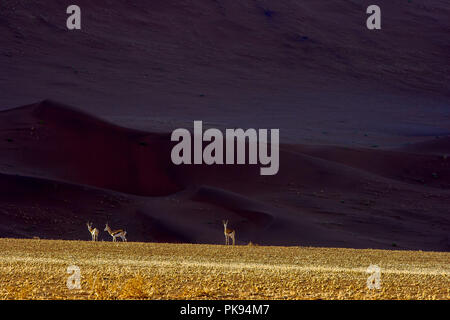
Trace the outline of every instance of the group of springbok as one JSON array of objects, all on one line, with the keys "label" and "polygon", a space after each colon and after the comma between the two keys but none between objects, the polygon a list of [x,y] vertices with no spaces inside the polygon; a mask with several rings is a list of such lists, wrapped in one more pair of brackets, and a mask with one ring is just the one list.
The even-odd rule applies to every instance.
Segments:
[{"label": "group of springbok", "polygon": [[[116,230],[112,230],[109,226],[107,222],[104,231],[108,232],[112,237],[114,242],[118,241],[117,240],[117,237],[119,237],[125,242],[127,241],[126,237],[125,237],[127,233],[125,230],[120,229]],[[97,228],[93,228],[92,226],[92,222],[87,222],[87,227],[92,237],[92,241],[98,241],[98,237],[99,231]]]},{"label": "group of springbok", "polygon": [[[127,232],[121,229],[116,230],[112,230],[109,226],[107,222],[104,231],[106,231],[112,236],[113,240],[114,243],[118,240],[115,238],[119,237],[124,241],[126,242],[127,240],[125,236]],[[225,245],[229,245],[230,243],[230,238],[232,241],[233,245],[235,245],[235,230],[230,229],[227,227],[228,223],[228,220],[223,220],[224,231],[225,239]],[[89,231],[90,232],[92,237],[92,241],[98,241],[98,237],[99,231],[97,228],[93,228],[91,222],[87,222],[87,226]]]}]

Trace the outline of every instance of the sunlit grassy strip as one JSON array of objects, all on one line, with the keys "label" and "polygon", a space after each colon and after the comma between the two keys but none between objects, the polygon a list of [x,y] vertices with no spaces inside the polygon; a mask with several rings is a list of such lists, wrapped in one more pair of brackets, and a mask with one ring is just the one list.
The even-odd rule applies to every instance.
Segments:
[{"label": "sunlit grassy strip", "polygon": [[[126,259],[114,259],[114,265],[141,267],[169,267],[173,268],[180,267],[197,267],[223,269],[245,269],[275,271],[291,271],[314,272],[345,273],[366,273],[367,267],[357,267],[353,268],[333,266],[329,267],[325,266],[313,266],[311,265],[303,266],[283,264],[243,263],[236,262],[228,263],[213,262],[165,260],[141,260],[141,261]],[[7,257],[0,257],[0,263],[25,263],[34,264],[38,263],[47,264],[57,264],[66,265],[70,262],[66,259],[34,257],[19,257],[9,256]],[[405,270],[393,268],[383,268],[381,264],[381,273],[388,274],[428,275],[443,276],[450,276],[450,270],[430,269],[425,268]],[[111,265],[112,259],[96,258],[87,260],[78,258],[73,260],[73,264],[94,266],[107,265]]]},{"label": "sunlit grassy strip", "polygon": [[[146,243],[121,243],[80,241],[0,239],[0,299],[450,299],[449,253],[414,251],[296,247],[233,246],[214,245]],[[366,269],[370,263],[380,265],[382,276],[380,290],[368,290],[367,283],[368,274]],[[81,290],[69,290],[66,285],[69,275],[66,270],[69,265],[77,265],[81,270]]]}]

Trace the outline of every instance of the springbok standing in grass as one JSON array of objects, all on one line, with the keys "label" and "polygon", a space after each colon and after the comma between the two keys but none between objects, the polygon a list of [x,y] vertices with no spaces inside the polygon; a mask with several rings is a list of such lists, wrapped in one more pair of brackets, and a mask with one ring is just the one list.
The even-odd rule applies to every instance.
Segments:
[{"label": "springbok standing in grass", "polygon": [[98,239],[99,230],[96,228],[92,228],[92,224],[91,222],[87,222],[87,227],[89,231],[90,232],[92,237],[92,241],[97,241]]},{"label": "springbok standing in grass", "polygon": [[126,242],[127,240],[125,236],[127,232],[121,229],[117,230],[112,230],[109,226],[107,222],[104,231],[107,231],[113,238],[113,242],[116,242],[116,238],[119,237],[124,241]]},{"label": "springbok standing in grass", "polygon": [[228,222],[228,220],[223,220],[224,230],[225,240],[225,244],[228,245],[229,245],[229,238],[231,238],[233,242],[233,245],[235,245],[235,230],[229,229],[227,228]]}]

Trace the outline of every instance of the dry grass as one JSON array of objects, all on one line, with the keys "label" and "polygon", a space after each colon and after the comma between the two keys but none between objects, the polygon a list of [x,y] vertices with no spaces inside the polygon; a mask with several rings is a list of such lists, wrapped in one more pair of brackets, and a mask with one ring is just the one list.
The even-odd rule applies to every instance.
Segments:
[{"label": "dry grass", "polygon": [[[125,243],[74,241],[0,239],[0,299],[450,299],[450,253],[411,251],[397,251],[286,247],[200,245],[180,244]],[[365,271],[371,263],[381,267],[381,289],[369,290],[365,284],[369,274]],[[81,271],[81,289],[68,290],[66,283],[69,276],[66,271],[69,265],[77,265]]]}]

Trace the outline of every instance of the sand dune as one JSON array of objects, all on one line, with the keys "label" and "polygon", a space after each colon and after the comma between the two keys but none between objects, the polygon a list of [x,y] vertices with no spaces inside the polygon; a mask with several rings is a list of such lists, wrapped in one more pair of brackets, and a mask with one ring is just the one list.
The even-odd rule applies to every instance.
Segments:
[{"label": "sand dune", "polygon": [[447,137],[437,137],[436,139],[424,141],[409,145],[405,146],[403,150],[418,153],[427,153],[436,154],[446,158],[450,155],[450,137],[446,136]]},{"label": "sand dune", "polygon": [[82,9],[82,31],[69,33],[65,28],[69,1],[49,2],[4,1],[0,13],[0,89],[0,106],[4,109],[32,103],[48,98],[67,103],[126,126],[153,131],[167,132],[181,125],[191,125],[194,119],[212,122],[223,127],[242,127],[283,128],[282,141],[294,143],[354,145],[368,147],[372,145],[389,146],[428,139],[430,136],[448,134],[449,54],[448,36],[449,10],[447,3],[441,0],[415,0],[408,3],[386,0],[376,2],[383,9],[383,28],[381,32],[369,32],[365,24],[367,6],[374,3],[367,1],[347,0],[331,4],[325,1],[214,1],[162,0],[130,2],[118,0],[111,4],[100,1],[81,0],[77,3]]},{"label": "sand dune", "polygon": [[[66,7],[71,1],[3,1],[0,10],[0,142],[0,236],[69,239],[91,239],[84,222],[89,219],[101,230],[106,220],[114,227],[127,229],[129,241],[224,243],[222,219],[228,219],[237,232],[238,245],[250,242],[271,245],[304,245],[333,247],[449,250],[450,242],[449,77],[449,5],[444,0],[377,1],[382,10],[382,31],[368,31],[365,24],[368,1],[214,1],[206,0],[98,1],[78,0],[82,13],[82,30],[73,32],[66,29]],[[202,120],[205,126],[219,128],[280,128],[280,173],[271,177],[259,176],[259,166],[174,166],[170,160],[170,132],[176,128],[191,128],[193,120]],[[102,231],[101,238],[110,241],[110,236]]]},{"label": "sand dune", "polygon": [[212,204],[226,209],[236,213],[243,218],[261,227],[266,227],[272,222],[275,217],[271,215],[271,211],[270,208],[265,208],[264,204],[260,203],[231,192],[215,188],[207,187],[201,187],[192,198],[193,200]]},{"label": "sand dune", "polygon": [[[260,176],[258,166],[174,166],[169,160],[171,144],[170,135],[150,133],[120,127],[76,109],[51,101],[42,102],[1,112],[0,148],[5,151],[0,154],[1,216],[3,223],[0,236],[32,237],[74,239],[90,239],[84,224],[88,219],[101,228],[106,221],[127,229],[131,240],[147,241],[221,243],[223,239],[221,220],[227,218],[237,231],[239,245],[250,241],[265,244],[336,246],[343,247],[393,247],[448,250],[448,213],[450,163],[442,155],[396,150],[379,150],[297,145],[281,145],[280,173],[273,177]],[[102,238],[110,240],[106,232]],[[447,140],[442,140],[443,149]]]},{"label": "sand dune", "polygon": [[[96,118],[78,110],[50,101],[45,101],[27,106],[11,111],[2,112],[3,145],[8,151],[1,156],[6,157],[15,165],[10,170],[29,174],[64,180],[130,193],[142,195],[160,195],[173,193],[179,189],[167,175],[167,165],[170,159],[164,151],[164,137],[157,134],[148,134],[134,130],[124,129]],[[13,139],[9,144],[8,139]]]},{"label": "sand dune", "polygon": [[418,184],[430,186],[443,189],[449,189],[450,173],[450,167],[446,157],[450,152],[450,148],[447,138],[442,138],[391,150],[381,150],[365,148],[349,148],[330,146],[292,146],[292,148],[298,152],[322,159],[339,163],[379,175],[391,179],[414,184]]}]

